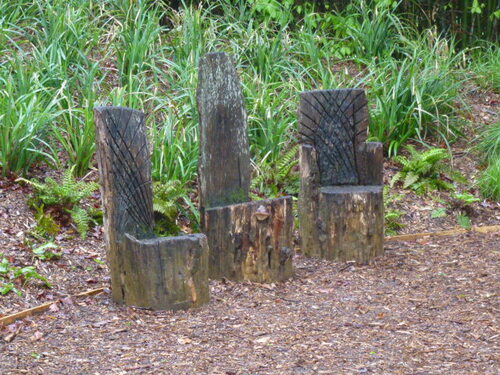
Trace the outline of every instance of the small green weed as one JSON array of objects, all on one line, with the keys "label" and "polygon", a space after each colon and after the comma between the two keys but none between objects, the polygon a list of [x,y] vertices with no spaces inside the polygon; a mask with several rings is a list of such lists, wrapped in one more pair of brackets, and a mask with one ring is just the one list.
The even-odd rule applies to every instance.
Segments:
[{"label": "small green weed", "polygon": [[56,243],[51,242],[47,242],[47,243],[33,249],[32,250],[33,253],[35,257],[41,260],[56,260],[61,258],[62,254],[61,252],[53,252],[52,250],[58,249],[60,247],[55,244]]},{"label": "small green weed", "polygon": [[459,214],[458,216],[457,214],[457,221],[460,226],[465,229],[470,229],[472,225],[471,223],[471,219],[467,215],[463,214]]},{"label": "small green weed", "polygon": [[433,210],[431,213],[431,217],[434,218],[439,218],[446,217],[447,215],[447,209],[445,208],[440,208]]},{"label": "small green weed", "polygon": [[44,207],[44,203],[39,206],[33,203],[32,206],[35,210],[35,218],[37,222],[37,226],[32,233],[35,236],[48,237],[52,237],[56,235],[61,230],[60,226],[50,214],[46,213]]},{"label": "small green weed", "polygon": [[5,295],[12,291],[19,295],[23,294],[17,287],[18,284],[25,285],[32,280],[38,280],[42,281],[44,286],[50,288],[52,287],[47,278],[39,274],[34,266],[19,267],[12,265],[8,258],[1,254],[0,255],[0,294]]},{"label": "small green weed", "polygon": [[383,191],[384,207],[385,235],[396,235],[398,231],[406,226],[400,222],[400,218],[404,215],[403,211],[391,208],[393,202],[401,200],[404,196],[402,194],[398,194],[394,195],[389,192],[389,186],[385,186]]}]

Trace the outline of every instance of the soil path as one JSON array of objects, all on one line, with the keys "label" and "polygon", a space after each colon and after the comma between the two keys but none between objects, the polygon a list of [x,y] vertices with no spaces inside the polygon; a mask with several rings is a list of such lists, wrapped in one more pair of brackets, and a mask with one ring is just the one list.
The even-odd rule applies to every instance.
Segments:
[{"label": "soil path", "polygon": [[297,276],[286,284],[266,285],[211,282],[212,302],[200,309],[187,312],[153,312],[117,306],[104,294],[81,300],[66,300],[51,311],[15,324],[2,334],[12,342],[0,342],[0,374],[184,374],[242,375],[305,374],[497,374],[500,363],[498,356],[500,337],[499,327],[498,274],[500,234],[468,233],[460,236],[425,239],[414,242],[391,242],[386,244],[386,255],[370,266],[362,267],[296,257]]}]

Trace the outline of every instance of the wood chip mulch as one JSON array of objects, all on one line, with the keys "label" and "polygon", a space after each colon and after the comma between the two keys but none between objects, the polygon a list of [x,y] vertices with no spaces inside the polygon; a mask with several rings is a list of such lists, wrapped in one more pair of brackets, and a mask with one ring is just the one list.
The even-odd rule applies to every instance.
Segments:
[{"label": "wood chip mulch", "polygon": [[362,267],[296,257],[296,277],[287,283],[265,285],[225,282],[211,282],[212,301],[201,309],[184,312],[154,312],[118,306],[111,301],[109,294],[78,300],[66,299],[46,313],[9,326],[1,334],[12,341],[0,344],[0,374],[212,374],[239,375],[296,374],[498,374],[500,333],[497,320],[500,307],[498,296],[498,274],[500,234],[470,233],[453,237],[386,244],[386,255],[371,265]]}]

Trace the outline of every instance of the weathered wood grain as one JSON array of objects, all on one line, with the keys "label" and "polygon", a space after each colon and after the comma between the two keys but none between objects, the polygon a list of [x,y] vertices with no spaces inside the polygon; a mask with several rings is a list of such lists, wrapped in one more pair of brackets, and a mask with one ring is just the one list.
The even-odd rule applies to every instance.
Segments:
[{"label": "weathered wood grain", "polygon": [[331,260],[348,261],[355,261],[361,264],[366,264],[375,257],[383,254],[384,217],[383,196],[383,186],[354,186],[344,185],[342,186],[322,187],[320,191],[319,204],[319,215],[322,225],[318,236],[321,248],[322,258]]},{"label": "weathered wood grain", "polygon": [[210,277],[216,279],[225,278],[238,281],[246,280],[256,282],[270,282],[286,280],[293,275],[292,259],[293,255],[293,228],[292,197],[282,198],[251,202],[207,209],[205,213],[206,219],[207,235],[210,249],[209,272]]},{"label": "weathered wood grain", "polygon": [[359,179],[360,185],[383,185],[383,147],[382,143],[376,142],[368,142],[362,143],[357,147],[357,156]]},{"label": "weathered wood grain", "polygon": [[97,157],[101,184],[101,194],[104,210],[105,239],[107,244],[107,257],[110,267],[113,299],[118,302],[123,301],[122,278],[121,271],[123,267],[120,252],[120,245],[126,232],[138,238],[147,238],[153,236],[154,219],[152,203],[151,165],[144,125],[144,114],[139,111],[120,107],[98,107],[94,109],[96,125]]},{"label": "weathered wood grain", "polygon": [[299,222],[300,224],[299,229],[301,241],[301,247],[302,251],[306,256],[315,257],[321,257],[321,247],[318,238],[318,211],[319,191],[320,187],[319,182],[319,172],[317,162],[317,157],[315,148],[311,145],[307,144],[302,144],[299,149],[300,177],[301,184],[299,193],[298,208]]},{"label": "weathered wood grain", "polygon": [[95,107],[97,150],[104,214],[104,221],[108,260],[110,268],[113,300],[120,303],[155,309],[173,309],[195,307],[208,300],[208,270],[207,266],[208,250],[206,239],[202,239],[197,235],[193,237],[155,238],[153,233],[154,223],[151,172],[151,161],[145,131],[144,114],[135,110],[119,107]]},{"label": "weathered wood grain", "polygon": [[197,96],[200,127],[199,189],[200,193],[200,208],[203,221],[203,212],[207,208],[249,201],[249,191],[251,179],[249,148],[247,129],[247,117],[240,82],[232,61],[227,54],[220,52],[206,54],[199,63],[199,82]]},{"label": "weathered wood grain", "polygon": [[198,307],[209,301],[208,276],[208,243],[205,235],[201,234],[139,240],[127,234],[122,248],[121,246],[123,262],[122,274],[126,276],[123,278],[124,300],[124,304],[146,307],[157,310],[162,309],[178,310]]},{"label": "weathered wood grain", "polygon": [[299,131],[302,136],[302,142],[313,145],[317,152],[318,166],[320,173],[320,186],[352,184],[359,184],[359,178],[357,160],[357,146],[366,141],[368,120],[367,103],[363,89],[339,89],[337,90],[318,90],[303,92],[300,97],[300,105],[298,114],[299,120]]}]

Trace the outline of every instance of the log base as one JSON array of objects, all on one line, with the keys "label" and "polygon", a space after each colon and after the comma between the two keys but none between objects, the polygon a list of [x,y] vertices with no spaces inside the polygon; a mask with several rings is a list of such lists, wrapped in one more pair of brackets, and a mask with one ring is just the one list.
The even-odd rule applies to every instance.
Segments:
[{"label": "log base", "polygon": [[225,278],[236,281],[248,281],[265,283],[285,280],[293,276],[292,259],[293,255],[292,234],[293,227],[292,200],[291,196],[282,198],[244,203],[207,209],[205,213],[205,232],[208,238],[210,252],[209,263],[209,278],[218,279]]},{"label": "log base", "polygon": [[360,264],[366,264],[375,257],[383,254],[384,250],[383,245],[384,227],[383,186],[343,185],[345,186],[332,186],[320,188],[319,196],[318,227],[318,246],[321,250],[321,257],[329,260],[350,261],[355,261]]},{"label": "log base", "polygon": [[139,240],[126,233],[119,254],[121,259],[119,299],[114,301],[128,305],[159,310],[183,310],[201,305],[209,301],[208,274],[208,246],[206,236],[202,234],[198,234],[183,236],[158,238]]}]

